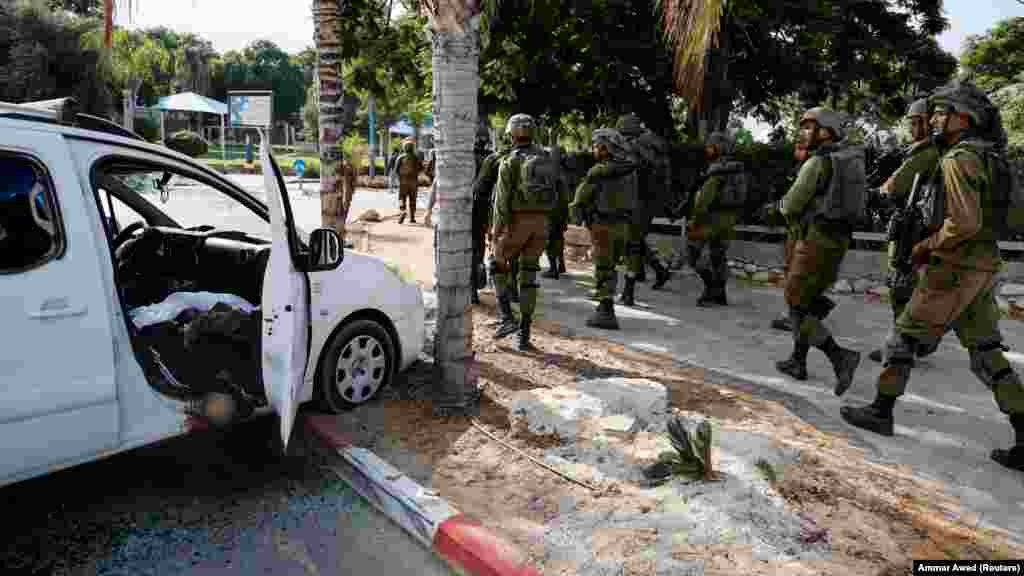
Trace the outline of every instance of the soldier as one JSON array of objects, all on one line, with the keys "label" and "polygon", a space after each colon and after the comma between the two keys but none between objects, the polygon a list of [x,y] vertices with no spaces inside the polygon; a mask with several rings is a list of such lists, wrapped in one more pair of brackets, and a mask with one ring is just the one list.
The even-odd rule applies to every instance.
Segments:
[{"label": "soldier", "polygon": [[[568,207],[571,200],[568,186],[564,184],[562,167],[559,161],[559,178],[563,183],[560,189],[563,193],[559,196],[557,206],[549,217],[547,227],[547,244],[545,250],[550,267],[540,275],[545,278],[558,279],[560,274],[566,271],[564,259],[564,234],[567,229],[569,220]],[[553,141],[552,146],[557,146],[557,141]]]},{"label": "soldier", "polygon": [[624,305],[634,306],[635,283],[645,281],[645,260],[655,270],[656,278],[651,288],[658,291],[671,278],[671,273],[666,266],[661,263],[645,241],[660,194],[666,194],[671,186],[671,171],[667,169],[658,170],[658,152],[655,148],[656,135],[644,127],[639,117],[634,114],[627,114],[618,119],[616,128],[622,136],[634,163],[639,169],[638,180],[639,188],[636,208],[633,212],[633,218],[628,227],[626,254],[627,263],[630,274],[626,274],[621,300]]},{"label": "soldier", "polygon": [[[590,169],[576,190],[574,200],[570,206],[570,212],[577,225],[588,225],[593,247],[594,274],[598,306],[593,315],[585,321],[588,326],[606,329],[619,329],[614,310],[613,298],[617,282],[616,264],[625,256],[625,247],[628,228],[635,207],[638,186],[636,169],[623,138],[615,129],[601,128],[592,133],[592,152],[597,164]],[[627,278],[633,278],[631,271],[626,271]]]},{"label": "soldier", "polygon": [[859,200],[861,212],[865,195],[864,149],[843,143],[845,136],[838,113],[820,106],[806,111],[799,122],[801,143],[811,155],[802,165],[797,179],[775,209],[784,217],[795,240],[785,287],[785,297],[793,325],[794,349],[790,358],[776,363],[777,370],[798,380],[807,380],[806,358],[811,346],[817,347],[827,355],[837,375],[836,394],[842,394],[849,386],[860,360],[859,352],[839,347],[820,317],[811,312],[816,308],[823,308],[822,295],[837,279],[841,262],[847,251],[852,237],[852,228],[847,199]]},{"label": "soldier", "polygon": [[[922,183],[926,181],[938,164],[939,156],[938,148],[931,140],[928,127],[929,116],[927,99],[920,99],[913,102],[908,109],[906,117],[911,123],[911,131],[913,142],[907,152],[903,163],[880,187],[879,192],[896,203],[904,203],[912,185],[915,175],[920,174]],[[888,257],[887,265],[891,288],[890,299],[895,321],[900,315],[912,296],[914,282],[898,282],[893,276],[896,272],[894,267],[895,243],[890,241],[888,245]],[[936,339],[933,346],[918,349],[915,354],[920,358],[934,352],[940,340]],[[881,348],[869,353],[869,358],[876,362],[882,362],[884,352]]]},{"label": "soldier", "polygon": [[395,160],[392,170],[392,176],[397,175],[399,182],[399,194],[398,194],[400,214],[398,222],[402,224],[408,214],[411,223],[415,223],[415,214],[419,173],[422,167],[421,163],[415,151],[415,145],[412,139],[404,140],[402,145],[403,153]]},{"label": "soldier", "polygon": [[481,198],[478,194],[477,183],[482,172],[485,161],[493,152],[490,148],[490,135],[485,124],[479,124],[474,147],[475,166],[473,196],[472,228],[473,232],[473,265],[471,273],[471,303],[479,304],[478,290],[484,287],[486,276],[484,268],[484,254],[491,196],[493,185],[487,191],[486,198]]},{"label": "soldier", "polygon": [[[743,165],[733,157],[734,143],[728,133],[714,132],[708,138],[705,148],[705,155],[710,164],[703,184],[692,203],[692,209],[687,222],[687,245],[689,265],[696,271],[706,286],[696,305],[701,306],[727,305],[726,292],[728,273],[726,258],[729,240],[733,237],[738,214],[746,198],[747,181]],[[708,250],[708,259],[701,258],[706,246]]]},{"label": "soldier", "polygon": [[1003,267],[993,226],[999,206],[994,205],[993,181],[987,156],[992,148],[1006,143],[996,141],[991,132],[1001,131],[994,109],[984,92],[968,82],[953,81],[935,92],[929,100],[933,108],[930,124],[941,155],[938,168],[926,184],[919,208],[931,234],[913,246],[912,259],[916,266],[927,266],[886,345],[884,368],[878,378],[876,399],[871,405],[841,408],[841,415],[849,424],[884,435],[893,436],[893,406],[905,391],[918,347],[939,340],[951,327],[969,353],[971,370],[993,393],[999,409],[1008,416],[1017,440],[1013,448],[992,450],[991,459],[1009,468],[1024,471],[1024,386],[1004,355],[1005,348],[998,326],[1000,314],[993,296],[994,276]]},{"label": "soldier", "polygon": [[[507,130],[511,136],[514,148],[500,163],[493,207],[494,267],[500,315],[502,320],[495,332],[495,338],[501,338],[519,329],[518,346],[520,350],[532,349],[530,342],[530,328],[537,297],[537,274],[540,270],[539,259],[546,245],[546,229],[548,216],[556,207],[559,195],[563,194],[558,176],[558,168],[552,155],[533,143],[536,127],[535,119],[525,114],[516,114],[509,120]],[[511,310],[510,278],[511,262],[515,257],[520,257],[519,282],[521,318],[517,325]]]},{"label": "soldier", "polygon": [[[484,158],[474,184],[473,194],[474,200],[474,218],[481,223],[482,229],[480,233],[487,237],[487,241],[491,246],[491,258],[494,259],[494,247],[491,235],[494,192],[498,177],[498,173],[501,161],[512,152],[511,137],[507,127],[501,138],[501,147]],[[512,259],[507,281],[511,285],[508,287],[511,302],[518,303],[519,299],[517,282],[518,270],[518,257]],[[497,324],[502,324],[503,318],[499,307],[497,315]],[[490,267],[493,279],[493,261]]]},{"label": "soldier", "polygon": [[[783,258],[784,282],[788,276],[794,248],[796,243],[796,227],[787,227],[784,242]],[[835,302],[823,294],[811,305],[810,314],[823,321],[835,307]],[[787,311],[782,316],[773,320],[771,324],[772,328],[782,331],[792,332],[793,328],[791,319]],[[798,143],[794,151],[794,158],[798,163],[796,172],[799,173],[799,167],[806,161],[809,156],[808,150]]]}]

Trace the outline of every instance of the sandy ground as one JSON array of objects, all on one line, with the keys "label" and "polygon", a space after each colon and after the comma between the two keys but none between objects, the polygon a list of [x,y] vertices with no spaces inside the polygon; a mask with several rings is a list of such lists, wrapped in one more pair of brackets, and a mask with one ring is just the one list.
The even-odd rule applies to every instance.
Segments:
[{"label": "sandy ground", "polygon": [[[1023,558],[1024,547],[1008,541],[1003,534],[976,527],[977,519],[959,510],[942,485],[914,477],[906,467],[871,463],[842,437],[815,429],[779,404],[705,382],[701,369],[682,365],[663,355],[640,353],[602,339],[582,338],[546,320],[536,323],[534,342],[541,352],[525,353],[515,350],[512,340],[492,340],[493,297],[485,293],[483,305],[473,308],[474,348],[483,396],[477,419],[433,417],[430,405],[431,388],[436,376],[429,358],[404,375],[382,399],[338,418],[338,425],[423,484],[431,486],[459,507],[521,546],[544,574],[903,574],[913,558]],[[508,408],[515,391],[573,385],[580,380],[611,376],[653,379],[668,387],[671,408],[680,413],[714,416],[720,424],[723,481],[707,483],[678,480],[657,488],[644,488],[638,481],[638,468],[651,461],[665,442],[659,430],[644,431],[629,439],[598,439],[593,435],[569,440],[533,435],[512,424]],[[431,284],[431,230],[389,221],[372,225],[356,247],[395,260],[428,289]],[[595,488],[587,489],[548,471],[482,433],[481,427],[510,445]]]}]

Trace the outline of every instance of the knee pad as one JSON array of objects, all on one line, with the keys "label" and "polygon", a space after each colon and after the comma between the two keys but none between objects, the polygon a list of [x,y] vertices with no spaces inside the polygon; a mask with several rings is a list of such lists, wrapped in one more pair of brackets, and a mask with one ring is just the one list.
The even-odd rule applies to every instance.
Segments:
[{"label": "knee pad", "polygon": [[1003,352],[1009,350],[1002,345],[1001,341],[990,341],[969,350],[971,371],[988,387],[992,388],[995,383],[1009,375],[1014,373]]}]

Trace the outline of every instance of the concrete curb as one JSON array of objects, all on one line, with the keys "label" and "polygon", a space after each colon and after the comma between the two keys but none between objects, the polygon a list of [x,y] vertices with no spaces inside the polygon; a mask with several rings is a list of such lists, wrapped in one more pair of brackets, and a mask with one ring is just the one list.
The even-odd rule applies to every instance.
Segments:
[{"label": "concrete curb", "polygon": [[525,554],[486,528],[478,521],[464,515],[436,493],[424,488],[369,450],[352,445],[351,441],[333,425],[333,417],[325,414],[305,415],[306,425],[322,440],[342,456],[342,464],[335,469],[350,486],[372,505],[401,527],[425,547],[431,549],[459,573],[474,576],[540,576],[539,572],[527,563]]}]

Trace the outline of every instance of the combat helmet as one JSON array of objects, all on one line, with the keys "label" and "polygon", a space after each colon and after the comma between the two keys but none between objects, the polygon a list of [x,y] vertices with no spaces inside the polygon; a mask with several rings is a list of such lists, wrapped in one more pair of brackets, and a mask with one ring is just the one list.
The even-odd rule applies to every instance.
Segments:
[{"label": "combat helmet", "polygon": [[628,148],[624,138],[620,132],[613,128],[606,127],[597,129],[593,131],[591,140],[593,145],[603,144],[607,147],[610,157],[614,160],[624,162],[629,160]]},{"label": "combat helmet", "polygon": [[706,145],[713,145],[718,147],[719,154],[723,156],[733,154],[735,147],[735,139],[730,133],[721,131],[711,132],[706,141]]},{"label": "combat helmet", "polygon": [[505,132],[511,139],[514,142],[517,136],[523,137],[524,136],[528,138],[532,141],[535,139],[535,133],[537,128],[537,124],[534,118],[527,114],[520,113],[512,116],[507,122]]},{"label": "combat helmet", "polygon": [[832,132],[834,141],[838,142],[845,139],[845,131],[842,126],[842,119],[836,111],[826,107],[814,107],[804,112],[799,122],[802,123],[806,120],[813,120],[821,127],[829,129]]},{"label": "combat helmet", "polygon": [[909,118],[915,116],[929,116],[929,103],[928,98],[921,98],[912,102],[908,108],[905,117]]},{"label": "combat helmet", "polygon": [[978,128],[985,126],[990,117],[991,111],[994,107],[985,92],[969,81],[963,80],[954,80],[938,89],[929,97],[929,104],[933,107],[939,105],[949,106],[954,112],[966,114],[972,118]]},{"label": "combat helmet", "polygon": [[643,124],[640,118],[634,113],[629,113],[618,118],[615,128],[622,136],[629,138],[640,135],[644,130]]}]

